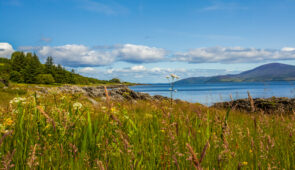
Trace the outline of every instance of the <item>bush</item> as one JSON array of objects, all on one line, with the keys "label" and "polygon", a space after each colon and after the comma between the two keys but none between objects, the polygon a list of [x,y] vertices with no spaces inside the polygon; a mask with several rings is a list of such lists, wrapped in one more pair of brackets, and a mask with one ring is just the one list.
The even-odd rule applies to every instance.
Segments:
[{"label": "bush", "polygon": [[36,79],[36,83],[41,84],[51,84],[55,82],[55,81],[52,75],[50,74],[41,74],[37,75]]},{"label": "bush", "polygon": [[11,81],[20,83],[24,81],[23,78],[22,74],[16,71],[12,71],[10,74],[10,79]]},{"label": "bush", "polygon": [[7,74],[3,74],[1,75],[0,76],[0,83],[4,84],[6,86],[10,85],[9,84],[9,75]]},{"label": "bush", "polygon": [[114,78],[108,81],[111,83],[121,83],[120,79],[116,78]]}]

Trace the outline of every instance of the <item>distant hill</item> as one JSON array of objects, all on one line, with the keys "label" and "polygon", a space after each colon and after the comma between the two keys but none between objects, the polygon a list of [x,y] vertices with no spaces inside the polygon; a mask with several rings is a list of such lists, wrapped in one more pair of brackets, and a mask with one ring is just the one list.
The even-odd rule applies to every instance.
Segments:
[{"label": "distant hill", "polygon": [[193,84],[197,83],[218,82],[251,82],[258,81],[262,82],[267,81],[294,81],[295,79],[295,66],[291,65],[284,64],[278,63],[269,63],[271,64],[266,64],[255,68],[251,70],[245,71],[239,74],[229,75],[224,75],[208,77],[192,77],[180,80],[175,83],[179,84]]}]

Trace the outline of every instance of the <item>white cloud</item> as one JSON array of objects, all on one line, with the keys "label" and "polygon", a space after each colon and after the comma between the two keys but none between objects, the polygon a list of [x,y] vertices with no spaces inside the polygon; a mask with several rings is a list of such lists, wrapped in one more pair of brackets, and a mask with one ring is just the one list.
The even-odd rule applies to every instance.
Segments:
[{"label": "white cloud", "polygon": [[14,50],[11,44],[7,43],[0,43],[0,57],[10,58],[12,53],[14,52]]},{"label": "white cloud", "polygon": [[79,45],[73,44],[72,45],[56,46],[57,47],[44,46],[39,49],[38,52],[41,56],[51,56],[55,59],[56,63],[58,63],[67,66],[98,66],[107,65],[113,63],[115,59],[115,57],[112,53],[108,52],[104,52],[93,50],[83,45]]},{"label": "white cloud", "polygon": [[87,73],[95,71],[95,69],[91,67],[85,67],[79,70],[79,71],[83,73]]},{"label": "white cloud", "polygon": [[154,47],[151,47],[140,45],[126,44],[117,50],[118,54],[119,55],[121,60],[133,63],[155,62],[160,61],[158,60],[163,60],[165,55],[166,55],[166,51],[163,49],[158,48]]},{"label": "white cloud", "polygon": [[264,49],[249,48],[237,47],[209,47],[207,48],[200,48],[192,49],[186,52],[176,53],[174,56],[173,61],[180,61],[192,63],[246,63],[263,62],[267,61],[286,60],[295,60],[295,52],[294,48],[286,47],[280,50]]},{"label": "white cloud", "polygon": [[137,65],[139,66],[135,66],[131,67],[131,70],[134,71],[144,71],[147,69],[142,65]]},{"label": "white cloud", "polygon": [[286,47],[282,48],[282,51],[291,52],[291,51],[295,51],[295,48],[289,47]]},{"label": "white cloud", "polygon": [[158,62],[163,60],[166,54],[166,50],[158,48],[139,45],[130,44],[109,46],[108,48],[90,48],[84,45],[68,44],[69,45],[57,46],[42,46],[38,47],[26,46],[18,48],[21,50],[28,51],[34,51],[42,57],[52,56],[57,64],[61,64],[65,66],[83,66],[87,67],[102,66],[109,65],[117,61],[122,61],[132,63],[147,63]]}]

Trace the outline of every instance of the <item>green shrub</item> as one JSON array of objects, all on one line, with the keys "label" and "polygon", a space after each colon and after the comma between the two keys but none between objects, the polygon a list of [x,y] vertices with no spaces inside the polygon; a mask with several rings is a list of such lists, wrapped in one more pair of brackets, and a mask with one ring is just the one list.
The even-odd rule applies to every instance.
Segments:
[{"label": "green shrub", "polygon": [[36,79],[36,83],[41,84],[51,84],[55,82],[55,81],[52,75],[50,74],[41,74],[37,75]]},{"label": "green shrub", "polygon": [[20,83],[24,81],[24,79],[22,75],[22,74],[17,71],[12,71],[10,74],[10,79],[11,81]]},{"label": "green shrub", "polygon": [[10,85],[9,84],[9,75],[7,74],[1,74],[0,77],[0,82],[6,86]]},{"label": "green shrub", "polygon": [[121,83],[120,79],[116,78],[114,78],[108,81],[111,83]]}]

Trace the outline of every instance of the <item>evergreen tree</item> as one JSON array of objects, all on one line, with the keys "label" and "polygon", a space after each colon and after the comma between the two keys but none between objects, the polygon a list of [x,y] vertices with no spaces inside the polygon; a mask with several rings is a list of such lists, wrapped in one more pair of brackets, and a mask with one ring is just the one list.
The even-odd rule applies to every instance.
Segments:
[{"label": "evergreen tree", "polygon": [[25,67],[25,54],[22,52],[14,52],[11,57],[11,66],[14,71],[21,72]]},{"label": "evergreen tree", "polygon": [[37,75],[42,73],[42,66],[40,62],[38,57],[34,54],[33,56],[31,53],[27,53],[26,58],[26,64],[25,68],[23,72],[25,82],[28,83],[36,83],[36,79]]}]

